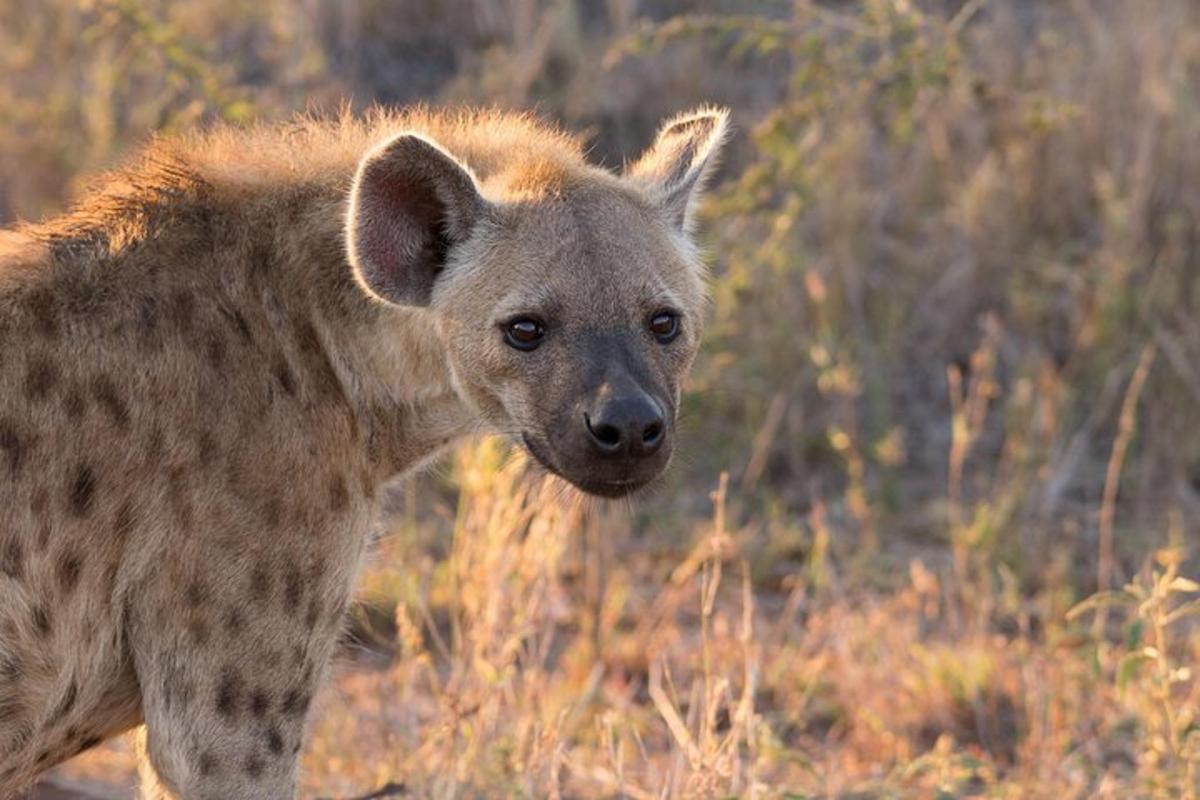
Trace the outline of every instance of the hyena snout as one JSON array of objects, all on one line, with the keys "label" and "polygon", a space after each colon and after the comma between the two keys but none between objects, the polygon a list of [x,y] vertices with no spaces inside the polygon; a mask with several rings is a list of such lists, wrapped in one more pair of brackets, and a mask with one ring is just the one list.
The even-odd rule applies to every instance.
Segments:
[{"label": "hyena snout", "polygon": [[584,413],[584,423],[590,443],[595,453],[603,458],[637,460],[655,456],[667,439],[666,421],[661,405],[645,391],[636,388],[630,392],[618,396],[608,395],[595,404],[591,410]]},{"label": "hyena snout", "polygon": [[566,459],[567,477],[589,493],[614,497],[627,494],[648,483],[663,472],[670,458],[671,444],[671,416],[663,402],[629,376],[619,376],[605,381],[581,401],[573,428],[564,439],[569,448]]}]

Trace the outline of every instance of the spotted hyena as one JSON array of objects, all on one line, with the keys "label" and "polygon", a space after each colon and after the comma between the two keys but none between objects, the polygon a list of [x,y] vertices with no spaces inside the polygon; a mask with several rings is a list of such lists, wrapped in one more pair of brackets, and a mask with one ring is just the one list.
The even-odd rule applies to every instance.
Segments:
[{"label": "spotted hyena", "polygon": [[494,113],[392,113],[250,130],[223,130],[155,143],[127,168],[101,179],[76,208],[60,218],[0,233],[0,798],[14,795],[41,771],[134,725],[146,724],[142,791],[149,797],[280,798],[292,796],[309,706],[335,643],[365,547],[381,486],[466,434],[491,430],[520,441],[545,468],[593,495],[621,496],[657,477],[669,461],[680,382],[696,352],[703,302],[703,274],[689,236],[694,201],[724,136],[725,112],[703,109],[666,122],[649,151],[618,175],[586,163],[578,140],[526,117]]}]

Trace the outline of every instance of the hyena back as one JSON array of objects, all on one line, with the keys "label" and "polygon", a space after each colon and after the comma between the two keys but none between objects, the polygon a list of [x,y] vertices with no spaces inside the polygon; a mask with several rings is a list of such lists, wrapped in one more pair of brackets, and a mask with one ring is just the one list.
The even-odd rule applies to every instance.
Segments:
[{"label": "hyena back", "polygon": [[76,208],[57,219],[0,233],[0,797],[14,796],[43,770],[125,729],[146,724],[142,791],[146,797],[280,798],[293,796],[308,707],[336,642],[384,482],[421,463],[461,436],[485,429],[513,437],[546,468],[594,495],[621,496],[660,475],[669,459],[680,383],[695,354],[704,302],[702,271],[688,237],[694,202],[724,135],[725,113],[704,109],[665,123],[653,147],[619,176],[586,164],[579,141],[528,118],[494,113],[392,113],[251,130],[223,130],[154,144],[128,168],[101,179]]}]

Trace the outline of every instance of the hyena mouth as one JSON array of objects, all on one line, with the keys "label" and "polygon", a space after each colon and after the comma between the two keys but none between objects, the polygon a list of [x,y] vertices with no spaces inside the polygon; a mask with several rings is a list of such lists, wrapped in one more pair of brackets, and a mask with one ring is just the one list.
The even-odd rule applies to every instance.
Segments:
[{"label": "hyena mouth", "polygon": [[582,476],[569,477],[556,467],[537,442],[526,433],[522,433],[521,438],[526,450],[542,468],[587,494],[593,496],[614,499],[628,496],[652,483],[652,479],[635,478],[625,479],[600,479]]},{"label": "hyena mouth", "polygon": [[527,451],[534,459],[537,463],[549,472],[561,478],[566,479],[553,465],[547,456],[541,451],[539,447],[535,442],[527,433],[522,432],[521,437],[524,445]]}]

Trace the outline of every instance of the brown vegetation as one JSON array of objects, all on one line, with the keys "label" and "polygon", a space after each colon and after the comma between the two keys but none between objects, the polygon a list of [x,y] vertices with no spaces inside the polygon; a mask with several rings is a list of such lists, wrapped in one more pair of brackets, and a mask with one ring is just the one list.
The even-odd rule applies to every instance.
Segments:
[{"label": "brown vegetation", "polygon": [[[306,760],[306,795],[350,797],[395,782],[415,796],[1179,798],[1200,792],[1200,638],[1195,629],[1200,501],[1200,13],[1188,0],[1025,2],[868,0],[864,3],[514,0],[378,3],[121,0],[8,0],[0,8],[0,216],[33,218],[61,207],[77,177],[105,166],[150,130],[184,128],[211,118],[283,117],[307,105],[423,100],[528,107],[593,133],[602,157],[639,150],[662,115],[706,101],[730,104],[741,131],[704,217],[715,264],[713,327],[685,405],[684,452],[667,486],[625,508],[589,505],[525,472],[498,441],[476,444],[440,473],[397,487],[391,524],[367,577],[341,676],[324,697]],[[121,745],[67,767],[70,775],[122,779]]]}]

